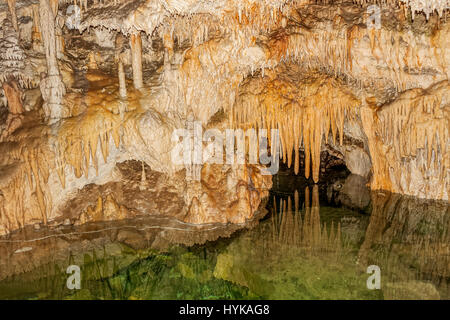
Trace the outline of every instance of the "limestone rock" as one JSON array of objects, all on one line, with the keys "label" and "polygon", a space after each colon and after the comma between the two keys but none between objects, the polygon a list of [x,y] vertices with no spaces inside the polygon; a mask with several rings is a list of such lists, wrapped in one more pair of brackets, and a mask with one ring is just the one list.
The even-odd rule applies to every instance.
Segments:
[{"label": "limestone rock", "polygon": [[[0,116],[0,235],[37,223],[59,225],[67,219],[77,224],[124,219],[141,215],[168,215],[186,223],[242,223],[253,218],[271,186],[271,178],[260,158],[278,159],[317,182],[321,179],[321,153],[326,150],[338,155],[352,173],[370,179],[370,188],[447,201],[450,182],[449,121],[450,24],[447,20],[449,0],[429,1],[402,0],[376,1],[208,1],[188,0],[166,1],[82,1],[77,3],[80,12],[69,17],[67,1],[21,1],[0,4],[0,79],[4,94]],[[185,161],[172,161],[172,152],[178,145],[173,132],[188,129],[196,121],[201,129],[240,130],[250,135],[244,151],[257,149],[261,141],[253,139],[251,128],[268,130],[267,150],[245,157],[246,164]],[[355,190],[345,190],[351,206],[362,207],[367,199],[352,200]],[[190,136],[185,141],[192,152]]]}]

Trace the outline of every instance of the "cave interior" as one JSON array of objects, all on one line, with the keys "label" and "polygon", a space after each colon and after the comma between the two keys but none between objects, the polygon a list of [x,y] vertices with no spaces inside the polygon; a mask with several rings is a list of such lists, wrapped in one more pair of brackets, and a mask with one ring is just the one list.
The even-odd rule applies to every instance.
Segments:
[{"label": "cave interior", "polygon": [[[392,217],[405,211],[415,220],[430,219],[446,232],[430,240],[435,247],[438,284],[434,283],[441,297],[449,297],[449,265],[450,127],[450,0],[10,0],[0,1],[0,236],[8,246],[12,238],[36,237],[33,232],[53,232],[59,228],[85,228],[94,223],[122,223],[150,218],[148,224],[161,224],[160,218],[167,218],[166,227],[198,228],[198,238],[171,235],[174,240],[191,245],[220,238],[209,234],[208,226],[218,225],[226,237],[243,226],[269,221],[273,216],[306,209],[311,230],[315,229],[319,206],[344,206],[371,220],[365,224],[366,239],[359,248],[360,261],[370,260],[370,247],[389,233],[385,230],[390,223],[403,230],[402,224]],[[297,241],[295,228],[280,218],[274,234],[287,228],[279,240],[291,246],[304,245],[304,237]],[[219,268],[219,257],[213,274],[251,288],[252,284]],[[0,250],[11,264],[19,245]],[[425,284],[414,283],[416,287],[398,290],[432,292]],[[167,243],[153,234],[149,237],[157,247]],[[0,280],[13,272],[3,265]],[[323,245],[311,232],[312,242]],[[271,296],[264,290],[259,297]]]}]

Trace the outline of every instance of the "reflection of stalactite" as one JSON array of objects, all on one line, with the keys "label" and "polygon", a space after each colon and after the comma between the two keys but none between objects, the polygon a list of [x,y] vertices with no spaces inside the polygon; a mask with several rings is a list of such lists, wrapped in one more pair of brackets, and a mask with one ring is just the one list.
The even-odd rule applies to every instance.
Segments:
[{"label": "reflection of stalactite", "polygon": [[364,241],[360,247],[358,255],[360,264],[365,265],[375,263],[385,270],[386,275],[390,272],[398,273],[399,268],[406,266],[415,266],[415,271],[410,274],[403,274],[404,280],[411,280],[423,279],[423,275],[431,275],[433,281],[438,283],[450,275],[450,213],[447,202],[432,200],[425,200],[394,194],[377,192],[372,194],[372,211],[369,225],[366,231]]},{"label": "reflection of stalactite", "polygon": [[186,179],[189,181],[201,181],[202,158],[202,154],[200,143],[201,145],[203,140],[197,141],[198,137],[201,137],[201,123],[197,121],[196,122],[191,114],[186,122],[186,129],[190,136],[185,136],[186,141],[184,141],[186,150],[188,150],[186,154],[183,155],[183,157],[187,156],[187,158],[184,158],[184,162],[186,171]]},{"label": "reflection of stalactite", "polygon": [[[274,197],[274,206],[271,221],[271,235],[272,246],[287,246],[289,250],[304,249],[310,252],[325,252],[340,253],[342,245],[341,240],[340,222],[336,228],[333,222],[330,227],[325,223],[320,222],[319,188],[315,184],[312,189],[312,197],[310,194],[310,187],[305,187],[305,196],[304,209],[300,211],[297,210],[298,206],[298,192],[296,193],[297,199],[294,194],[294,212],[292,209],[292,202],[290,197],[286,200],[280,199],[278,209]],[[302,219],[302,212],[304,215]]]}]

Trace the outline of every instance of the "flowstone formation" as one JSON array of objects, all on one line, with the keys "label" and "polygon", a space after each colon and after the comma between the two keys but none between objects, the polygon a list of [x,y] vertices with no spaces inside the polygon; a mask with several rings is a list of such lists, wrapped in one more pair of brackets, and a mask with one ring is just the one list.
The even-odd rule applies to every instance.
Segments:
[{"label": "flowstone formation", "polygon": [[[271,175],[264,175],[263,163],[195,163],[191,160],[181,164],[173,161],[172,151],[180,140],[172,139],[175,130],[192,128],[192,123],[200,123],[201,129],[267,129],[272,158],[278,157],[298,173],[319,182],[321,153],[325,151],[342,159],[352,173],[369,178],[371,188],[426,198],[448,200],[450,181],[449,135],[450,109],[449,71],[450,25],[448,21],[449,0],[429,1],[397,0],[381,1],[239,0],[211,1],[181,0],[86,1],[48,0],[10,0],[0,3],[0,79],[3,91],[0,116],[0,234],[6,234],[29,225],[81,224],[96,221],[125,219],[143,215],[165,215],[190,223],[244,223],[254,216],[271,186]],[[280,143],[275,142],[270,129],[278,129]],[[254,148],[247,140],[246,150]]]}]

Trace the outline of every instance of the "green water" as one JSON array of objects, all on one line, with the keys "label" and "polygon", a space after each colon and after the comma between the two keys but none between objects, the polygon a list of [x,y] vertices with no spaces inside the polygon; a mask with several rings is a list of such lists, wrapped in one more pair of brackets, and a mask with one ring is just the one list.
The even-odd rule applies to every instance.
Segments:
[{"label": "green water", "polygon": [[[81,230],[42,231],[37,241],[33,229],[21,237],[4,239],[0,243],[0,299],[450,299],[450,262],[449,207],[447,202],[426,201],[379,192],[371,194],[365,187],[365,182],[344,172],[328,177],[325,183],[314,186],[300,177],[295,178],[282,171],[274,180],[274,188],[266,204],[267,212],[261,212],[259,219],[245,226],[234,227],[212,225],[199,229],[176,222],[158,220],[130,222],[86,227]],[[81,272],[81,289],[68,290],[66,268],[70,265],[79,265]],[[368,265],[377,265],[380,269],[380,289],[368,289]]]}]

